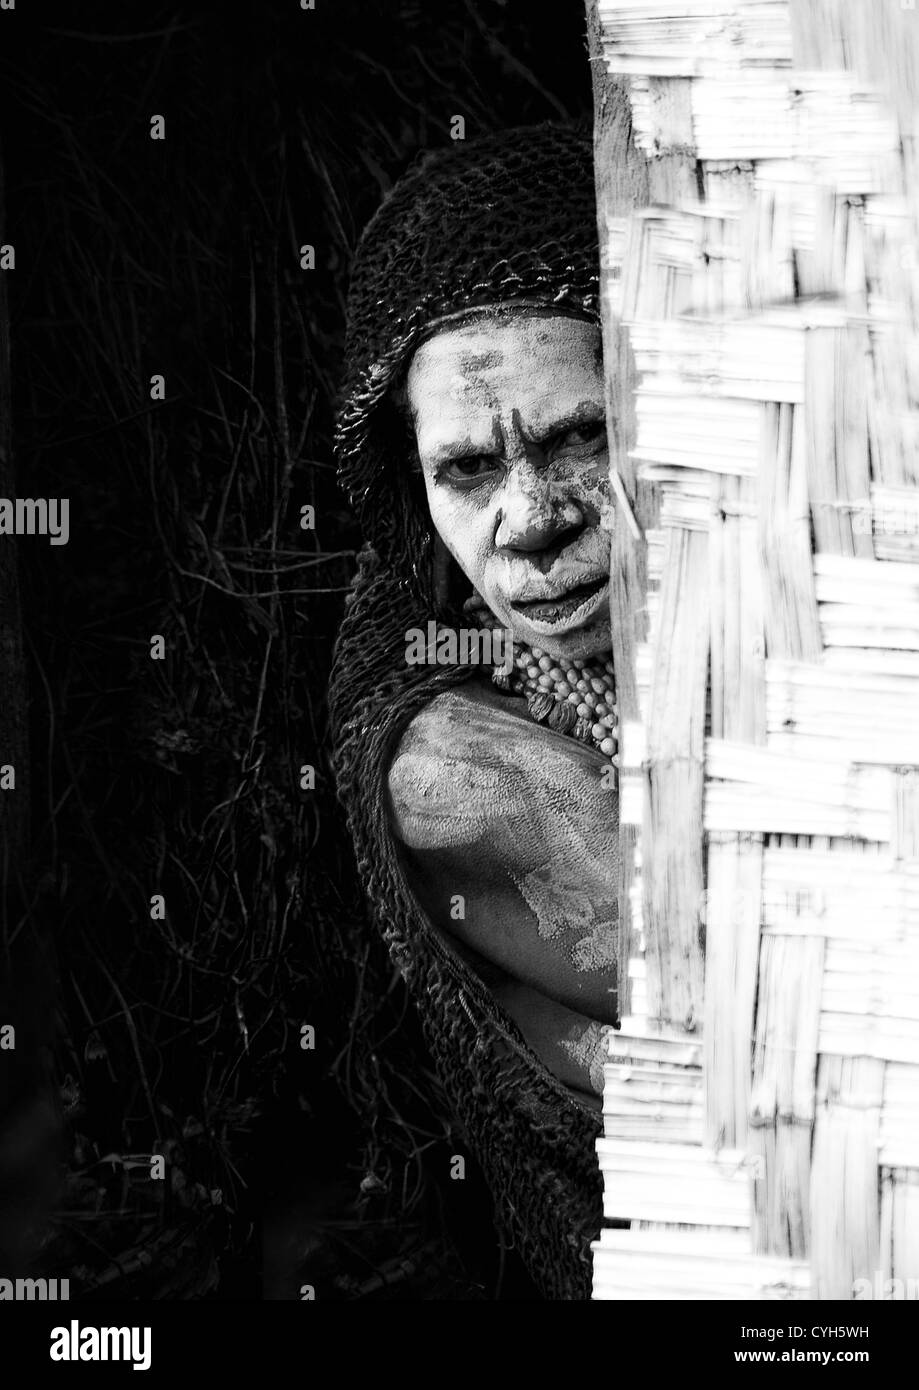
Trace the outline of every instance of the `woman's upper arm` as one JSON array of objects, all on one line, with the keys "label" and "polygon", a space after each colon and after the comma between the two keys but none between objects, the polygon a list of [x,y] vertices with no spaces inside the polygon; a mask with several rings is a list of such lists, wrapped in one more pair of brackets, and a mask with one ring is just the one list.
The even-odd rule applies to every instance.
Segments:
[{"label": "woman's upper arm", "polygon": [[615,793],[604,787],[603,761],[588,748],[553,734],[490,701],[478,701],[460,692],[449,692],[434,699],[407,728],[390,769],[389,786],[395,831],[406,848],[421,901],[436,924],[509,973],[575,1007],[611,1012],[611,981],[617,941],[617,826]]}]

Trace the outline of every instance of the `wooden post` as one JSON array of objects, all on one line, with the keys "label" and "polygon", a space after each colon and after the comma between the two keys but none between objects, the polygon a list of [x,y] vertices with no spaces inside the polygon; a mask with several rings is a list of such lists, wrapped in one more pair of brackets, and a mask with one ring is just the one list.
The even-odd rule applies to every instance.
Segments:
[{"label": "wooden post", "polygon": [[[616,485],[617,506],[612,533],[611,582],[612,651],[616,674],[620,727],[640,719],[637,688],[634,679],[635,647],[647,636],[645,528],[654,521],[655,511],[651,488],[637,484],[630,451],[635,441],[634,389],[635,375],[634,361],[620,314],[622,265],[610,255],[610,241],[619,227],[624,229],[634,208],[646,205],[650,198],[648,164],[634,146],[629,98],[624,86],[608,77],[602,54],[596,0],[587,0],[588,37],[595,106],[594,147],[599,242],[601,258],[602,328],[607,380],[607,418],[611,473]],[[636,828],[624,823],[620,814],[619,950],[618,1014],[629,1012],[628,964],[632,943],[631,901]]]}]

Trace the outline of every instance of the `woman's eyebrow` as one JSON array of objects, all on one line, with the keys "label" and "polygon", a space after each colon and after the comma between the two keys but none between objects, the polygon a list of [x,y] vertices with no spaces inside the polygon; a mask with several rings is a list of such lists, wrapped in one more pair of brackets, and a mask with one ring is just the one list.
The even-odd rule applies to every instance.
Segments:
[{"label": "woman's eyebrow", "polygon": [[[529,433],[524,429],[517,410],[513,412],[514,422],[524,439],[530,444],[542,444],[563,433],[586,424],[605,423],[605,404],[598,402],[586,401],[541,424],[537,433]],[[477,441],[468,435],[461,438],[442,440],[424,451],[429,466],[435,467],[469,457],[499,457],[503,451],[501,443],[494,435],[487,441]],[[499,432],[496,424],[495,435]]]},{"label": "woman's eyebrow", "polygon": [[541,444],[560,434],[587,424],[605,423],[605,404],[597,402],[583,402],[572,410],[540,425],[539,432],[529,436],[522,430],[529,442]]},{"label": "woman's eyebrow", "polygon": [[462,439],[444,441],[428,451],[427,456],[430,463],[435,466],[469,457],[488,456],[499,452],[495,447],[492,440],[484,444],[477,444],[468,436]]},{"label": "woman's eyebrow", "polygon": [[436,466],[472,456],[497,456],[502,452],[501,433],[498,421],[494,419],[490,436],[481,435],[475,439],[468,433],[460,437],[448,438],[437,441],[424,452],[431,465]]}]

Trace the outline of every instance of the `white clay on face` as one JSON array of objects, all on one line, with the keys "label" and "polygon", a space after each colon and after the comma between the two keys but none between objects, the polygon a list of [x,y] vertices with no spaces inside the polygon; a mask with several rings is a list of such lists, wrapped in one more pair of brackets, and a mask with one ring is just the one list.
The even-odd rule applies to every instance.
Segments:
[{"label": "white clay on face", "polygon": [[458,564],[495,614],[519,638],[560,657],[582,657],[610,648],[608,582],[610,538],[600,521],[610,513],[604,393],[599,331],[592,323],[556,315],[517,312],[442,330],[419,347],[409,368],[407,390],[432,521]]}]

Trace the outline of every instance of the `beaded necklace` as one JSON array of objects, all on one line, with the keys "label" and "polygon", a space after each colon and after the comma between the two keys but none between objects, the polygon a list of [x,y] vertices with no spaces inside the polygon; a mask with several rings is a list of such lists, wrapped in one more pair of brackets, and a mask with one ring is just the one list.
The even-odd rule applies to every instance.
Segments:
[{"label": "beaded necklace", "polygon": [[514,670],[509,674],[499,667],[493,668],[492,681],[497,687],[508,693],[525,696],[529,715],[537,722],[544,723],[555,731],[568,734],[583,742],[592,743],[618,766],[617,748],[619,733],[613,661],[595,657],[582,660],[564,660],[559,662],[538,648],[514,642]]}]

